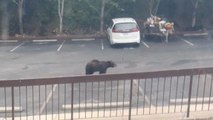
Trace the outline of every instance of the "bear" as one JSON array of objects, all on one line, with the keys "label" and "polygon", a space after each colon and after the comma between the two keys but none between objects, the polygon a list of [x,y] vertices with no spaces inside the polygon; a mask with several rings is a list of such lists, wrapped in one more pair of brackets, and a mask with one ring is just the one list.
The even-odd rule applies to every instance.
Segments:
[{"label": "bear", "polygon": [[86,69],[85,67],[86,75],[93,74],[95,72],[99,72],[99,74],[105,74],[108,68],[111,67],[112,67],[112,68],[116,66],[116,64],[112,61],[101,61],[94,59],[92,60],[86,64]]}]

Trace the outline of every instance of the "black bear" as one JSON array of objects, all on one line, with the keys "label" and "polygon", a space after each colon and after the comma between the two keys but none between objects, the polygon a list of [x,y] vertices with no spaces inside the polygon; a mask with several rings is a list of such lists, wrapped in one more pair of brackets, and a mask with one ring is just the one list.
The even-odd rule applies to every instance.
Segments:
[{"label": "black bear", "polygon": [[93,74],[95,72],[99,72],[99,74],[103,74],[106,73],[106,72],[109,67],[115,67],[116,65],[114,62],[110,61],[100,61],[95,59],[91,61],[86,64],[86,68],[85,68],[87,76],[89,74]]}]

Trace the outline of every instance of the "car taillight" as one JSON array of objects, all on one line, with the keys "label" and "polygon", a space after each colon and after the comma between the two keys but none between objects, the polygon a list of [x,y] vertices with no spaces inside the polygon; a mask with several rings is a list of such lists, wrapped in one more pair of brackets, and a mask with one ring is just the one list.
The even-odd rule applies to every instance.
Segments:
[{"label": "car taillight", "polygon": [[120,31],[113,29],[112,32],[117,33]]},{"label": "car taillight", "polygon": [[131,32],[138,32],[140,30],[137,28],[133,28],[135,29],[131,29]]}]

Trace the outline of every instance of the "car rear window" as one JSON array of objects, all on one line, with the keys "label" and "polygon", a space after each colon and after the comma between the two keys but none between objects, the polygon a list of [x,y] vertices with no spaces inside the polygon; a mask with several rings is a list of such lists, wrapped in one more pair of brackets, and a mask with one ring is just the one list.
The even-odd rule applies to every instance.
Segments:
[{"label": "car rear window", "polygon": [[113,30],[123,32],[128,32],[135,29],[139,29],[138,28],[136,23],[117,23],[116,25],[115,23]]}]

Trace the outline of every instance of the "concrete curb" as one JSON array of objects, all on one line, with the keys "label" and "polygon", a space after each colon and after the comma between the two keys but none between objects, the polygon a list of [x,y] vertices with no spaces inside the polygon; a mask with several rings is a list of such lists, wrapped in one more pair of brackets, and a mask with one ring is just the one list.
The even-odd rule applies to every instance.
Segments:
[{"label": "concrete curb", "polygon": [[[123,102],[125,103],[121,102],[117,102],[119,103],[114,102],[112,103],[104,103],[106,104],[102,103],[98,103],[100,104],[96,103],[91,104],[93,103],[81,104],[80,105],[78,104],[73,105],[73,109],[80,109],[78,108],[83,109],[85,109],[86,106],[86,109],[92,109],[93,107],[93,109],[97,108],[101,109],[102,108],[111,108],[109,107],[113,108],[128,107],[129,106],[129,102]],[[62,105],[62,109],[65,110],[69,109],[70,110],[71,109],[71,105],[69,104],[67,105]]]},{"label": "concrete curb", "polygon": [[18,40],[0,40],[0,42],[18,42]]},{"label": "concrete curb", "polygon": [[184,34],[182,35],[186,37],[197,36],[206,36],[210,34],[206,32],[202,32],[204,33],[192,33]]},{"label": "concrete curb", "polygon": [[72,41],[92,41],[96,39],[94,38],[85,38],[81,39],[72,39]]},{"label": "concrete curb", "polygon": [[34,42],[55,42],[59,40],[56,39],[46,39],[42,40],[31,40]]},{"label": "concrete curb", "polygon": [[[26,41],[39,42],[55,42],[60,41],[62,40],[54,39],[40,39],[26,40],[1,40],[0,38],[0,43],[13,43],[21,41]],[[74,42],[79,41],[93,41],[97,39],[95,38],[84,38],[80,39],[79,37],[79,39],[77,38],[75,39],[70,39],[70,41],[76,41]]]},{"label": "concrete curb", "polygon": [[80,40],[83,39],[95,39],[106,38],[106,35],[97,35],[93,34],[95,35],[66,35],[56,36],[58,35],[52,36],[25,36],[9,37],[5,37],[7,38],[0,37],[0,41],[1,39],[4,40],[45,40],[43,39],[47,40],[50,39],[65,40],[80,39]]},{"label": "concrete curb", "polygon": [[[0,107],[0,113],[5,113],[6,110],[7,114],[9,111],[11,114],[12,110],[12,107],[5,107],[7,108],[3,107]],[[14,112],[22,112],[23,110],[23,108],[21,107],[14,107]]]},{"label": "concrete curb", "polygon": [[[194,112],[193,111],[190,115],[190,118],[186,118],[185,115],[185,113],[173,113],[155,114],[144,114],[134,115],[134,109],[133,113],[132,117],[131,115],[132,120],[213,120],[212,111]],[[110,111],[106,110],[106,111],[101,110],[99,111],[87,112],[81,111],[80,113],[78,112],[74,112],[73,116],[74,120],[128,120],[128,115],[129,111],[127,110],[117,110],[113,109]],[[29,117],[23,116],[20,118],[21,117],[16,117],[15,120],[20,120],[18,119],[25,120],[37,120],[41,118],[41,120],[45,119],[46,120],[70,120],[72,115],[71,116],[70,112],[65,113],[61,112],[63,113],[46,115],[34,116],[27,116]],[[7,118],[7,120],[12,120],[12,118]],[[0,120],[4,120],[4,118],[0,118]],[[118,113],[118,117],[117,115]]]},{"label": "concrete curb", "polygon": [[[207,98],[208,97],[204,98],[191,98],[191,104],[195,104],[195,103],[200,104],[204,103],[202,104],[206,103],[209,104],[207,103],[212,103],[213,101],[213,97]],[[188,103],[188,99],[178,99],[174,100],[176,99],[172,99],[171,98],[170,103],[173,104],[177,103],[175,104],[180,103],[178,104],[182,103],[184,104]]]}]

